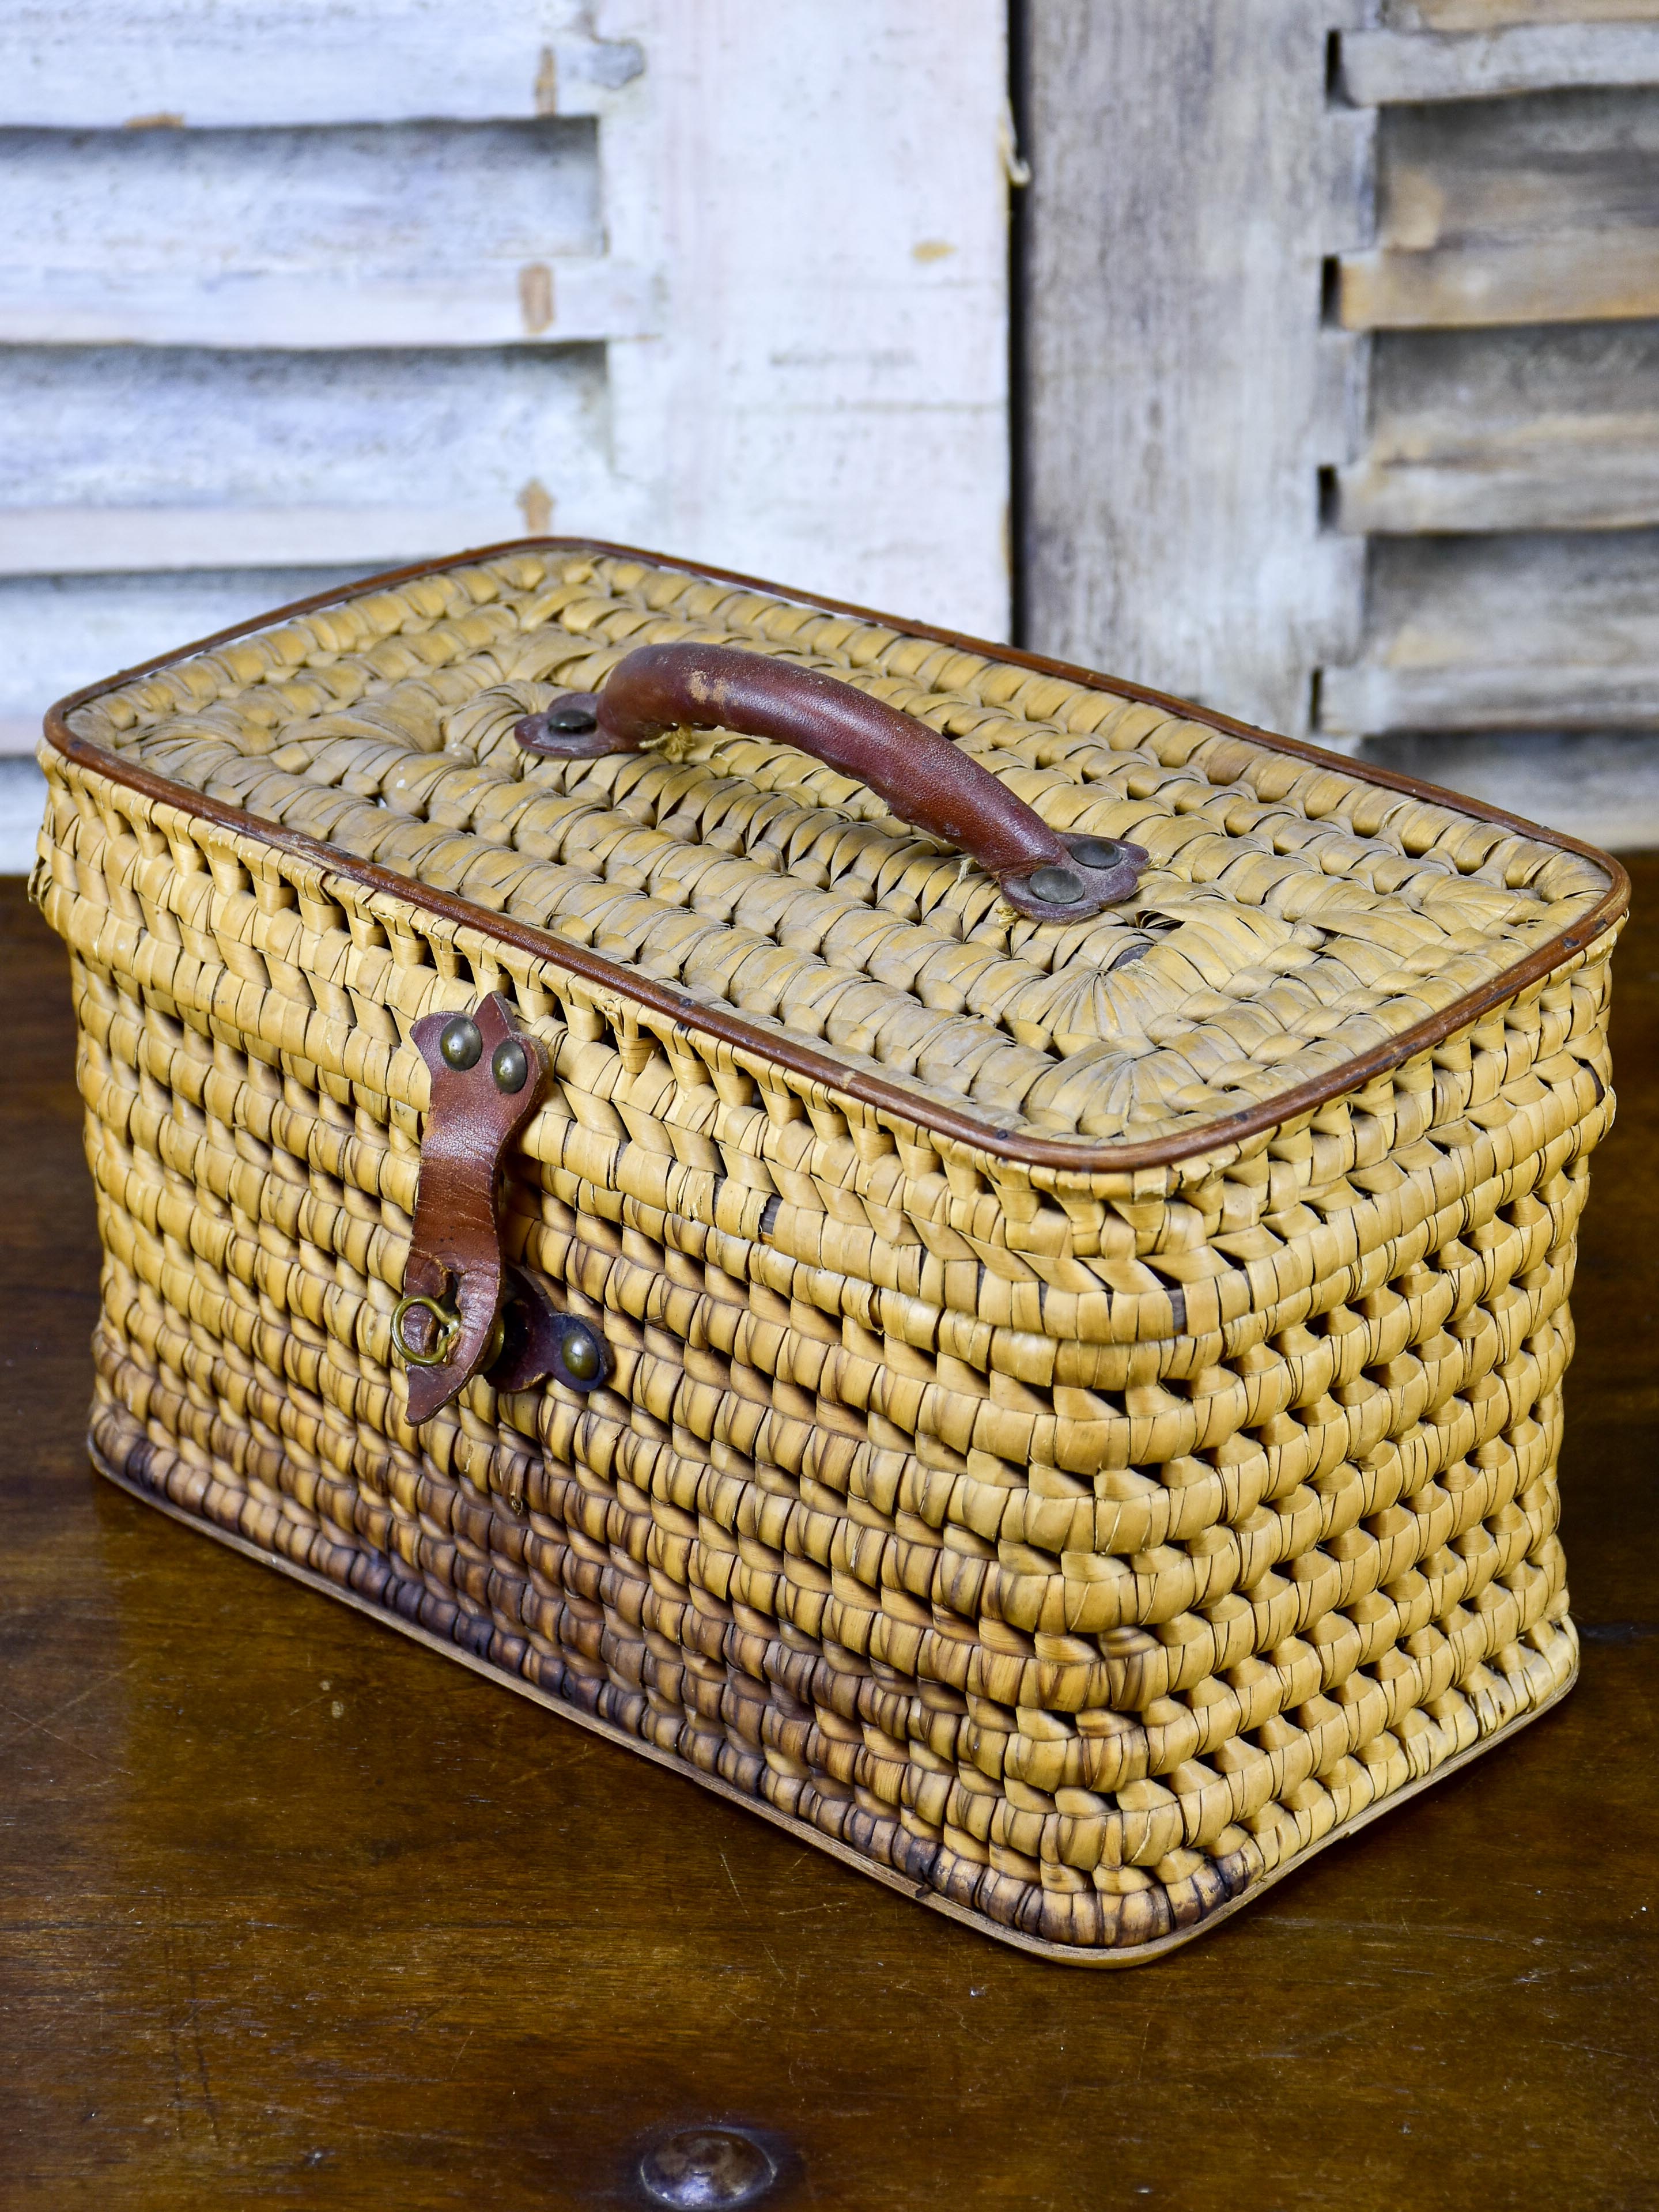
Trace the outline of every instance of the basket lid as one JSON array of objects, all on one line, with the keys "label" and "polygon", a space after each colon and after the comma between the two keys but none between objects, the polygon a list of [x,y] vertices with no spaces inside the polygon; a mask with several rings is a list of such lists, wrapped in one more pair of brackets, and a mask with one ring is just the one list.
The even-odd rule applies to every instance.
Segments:
[{"label": "basket lid", "polygon": [[[373,880],[380,875],[660,1008],[943,1133],[1018,1158],[1121,1165],[1183,1157],[1291,1116],[1412,1058],[1551,973],[1622,913],[1628,885],[1615,861],[1490,810],[1099,676],[629,550],[560,541],[506,547],[311,601],[63,702],[47,734],[87,764]],[[893,817],[870,790],[787,746],[723,732],[672,733],[652,752],[566,762],[538,760],[516,743],[514,724],[571,691],[592,691],[636,645],[709,641],[781,656],[843,678],[943,731],[1057,828],[1143,846],[1151,863],[1124,905],[1082,922],[1032,922],[1012,912],[991,878]]]}]

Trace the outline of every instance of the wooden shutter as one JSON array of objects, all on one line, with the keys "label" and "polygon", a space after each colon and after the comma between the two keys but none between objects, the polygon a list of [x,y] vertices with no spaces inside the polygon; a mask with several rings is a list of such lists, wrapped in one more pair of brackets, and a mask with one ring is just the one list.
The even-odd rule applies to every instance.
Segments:
[{"label": "wooden shutter", "polygon": [[1314,670],[1357,646],[1364,548],[1319,528],[1319,473],[1349,451],[1358,341],[1321,320],[1325,259],[1364,240],[1373,118],[1329,99],[1327,41],[1334,30],[1364,21],[1363,0],[1118,0],[1108,5],[1030,0],[1021,134],[1033,173],[1024,214],[1026,496],[1024,545],[1026,632],[1037,648],[1107,668],[1293,733],[1307,729]]},{"label": "wooden shutter", "polygon": [[1033,640],[1349,750],[1364,747],[1442,780],[1616,842],[1659,842],[1659,760],[1636,738],[1659,726],[1659,0],[1194,0],[1176,11],[1155,0],[1085,9],[1030,0],[1029,151],[1036,173],[1027,222],[1029,628]]},{"label": "wooden shutter", "polygon": [[[1343,41],[1343,88],[1377,112],[1376,243],[1340,260],[1334,295],[1341,326],[1369,336],[1371,395],[1368,437],[1330,486],[1330,520],[1370,544],[1364,644],[1351,664],[1324,670],[1318,723],[1329,734],[1639,732],[1659,728],[1659,4],[1627,0],[1418,0],[1382,26]],[[1601,826],[1625,842],[1659,833],[1659,785],[1642,749],[1547,745],[1510,744],[1514,792],[1582,811],[1585,770],[1608,779]],[[1466,764],[1466,781],[1502,781],[1504,751],[1492,744],[1437,748],[1419,736],[1411,751]]]}]

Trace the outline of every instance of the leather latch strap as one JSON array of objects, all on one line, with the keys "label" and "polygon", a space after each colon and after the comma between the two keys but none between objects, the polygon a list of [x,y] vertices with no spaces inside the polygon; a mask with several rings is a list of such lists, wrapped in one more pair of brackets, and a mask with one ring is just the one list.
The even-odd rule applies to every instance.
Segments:
[{"label": "leather latch strap", "polygon": [[[508,1269],[501,1249],[498,1188],[504,1156],[539,1103],[546,1077],[545,1058],[536,1037],[515,1029],[503,999],[490,993],[471,1015],[428,1015],[416,1023],[411,1035],[432,1075],[431,1099],[422,1140],[420,1176],[404,1291],[392,1321],[393,1347],[408,1369],[408,1419],[417,1425],[429,1419],[477,1373],[509,1353],[514,1388],[539,1377],[527,1350],[537,1334],[536,1306],[552,1311],[522,1271]],[[532,1310],[507,1328],[502,1309],[510,1290]]]}]

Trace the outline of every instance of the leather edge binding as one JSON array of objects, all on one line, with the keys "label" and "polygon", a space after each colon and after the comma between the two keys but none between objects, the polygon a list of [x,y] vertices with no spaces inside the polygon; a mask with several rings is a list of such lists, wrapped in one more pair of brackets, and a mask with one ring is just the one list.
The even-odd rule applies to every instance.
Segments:
[{"label": "leather edge binding", "polygon": [[[157,802],[303,860],[342,878],[483,934],[866,1106],[1010,1164],[1087,1176],[1171,1165],[1262,1133],[1351,1091],[1437,1045],[1559,967],[1622,919],[1630,906],[1631,878],[1616,858],[1588,843],[1436,786],[1256,727],[1143,686],[1008,647],[641,549],[584,538],[535,538],[507,541],[388,571],[291,603],[87,685],[52,704],[43,720],[46,740],[64,758]],[[276,624],[416,579],[491,560],[548,552],[641,560],[691,577],[760,592],[787,603],[854,617],[1134,702],[1168,708],[1181,719],[1510,830],[1589,860],[1609,878],[1607,893],[1576,924],[1435,1016],[1365,1053],[1258,1106],[1145,1143],[1115,1144],[1012,1132],[759,1028],[729,1011],[696,1000],[579,945],[425,885],[202,793],[76,737],[66,716],[126,683]]]}]

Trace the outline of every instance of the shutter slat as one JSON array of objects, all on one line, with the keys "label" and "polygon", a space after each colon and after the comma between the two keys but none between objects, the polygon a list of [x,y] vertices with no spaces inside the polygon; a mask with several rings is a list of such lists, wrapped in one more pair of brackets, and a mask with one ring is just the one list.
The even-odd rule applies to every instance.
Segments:
[{"label": "shutter slat", "polygon": [[1372,250],[1345,257],[1340,266],[1339,313],[1346,328],[1457,327],[1626,318],[1659,314],[1659,92],[1560,93],[1522,100],[1389,112],[1378,137],[1377,236]]},{"label": "shutter slat", "polygon": [[1589,27],[1578,23],[1525,25],[1450,35],[1424,35],[1387,30],[1350,33],[1342,41],[1341,88],[1350,100],[1365,106],[1496,98],[1574,87],[1646,86],[1659,83],[1659,21],[1619,21]]},{"label": "shutter slat", "polygon": [[[1385,757],[1459,782],[1470,770],[1453,738],[1481,734],[1480,790],[1506,804],[1584,827],[1576,733],[1659,731],[1659,4],[1625,24],[1563,21],[1516,26],[1485,0],[1419,0],[1427,35],[1402,25],[1344,44],[1344,83],[1352,94],[1388,102],[1379,118],[1376,243],[1340,262],[1335,291],[1340,324],[1372,337],[1370,423],[1355,458],[1333,471],[1326,514],[1341,532],[1370,537],[1364,634],[1353,660],[1322,672],[1320,731],[1336,740],[1385,739]],[[1659,832],[1659,768],[1632,742],[1623,813],[1595,816],[1595,830],[1626,844]],[[1502,732],[1516,733],[1510,790],[1504,780]],[[1449,750],[1435,757],[1429,732],[1445,735]]]},{"label": "shutter slat", "polygon": [[528,479],[517,494],[450,505],[386,504],[274,507],[235,506],[70,507],[0,509],[0,575],[111,574],[152,569],[264,568],[321,562],[368,570],[518,536],[550,524],[554,501],[538,479]]},{"label": "shutter slat", "polygon": [[4,70],[0,71],[0,124],[89,130],[161,122],[216,129],[251,125],[392,123],[436,117],[464,120],[603,114],[612,94],[642,72],[645,57],[638,42],[598,39],[584,28],[579,6],[507,0],[464,9],[442,0],[252,0],[234,6],[181,8],[180,0],[79,0],[70,8],[49,0],[9,8]]},{"label": "shutter slat", "polygon": [[547,123],[473,125],[448,123],[325,129],[109,131],[0,131],[0,197],[9,216],[0,260],[0,343],[132,343],[251,347],[493,345],[526,338],[571,341],[641,337],[655,328],[653,278],[605,255],[592,125]]},{"label": "shutter slat", "polygon": [[1372,425],[1367,453],[1337,475],[1336,526],[1356,534],[1620,528],[1659,524],[1659,323],[1479,332],[1393,334],[1379,340],[1372,372]]},{"label": "shutter slat", "polygon": [[1326,669],[1322,686],[1321,725],[1333,735],[1415,731],[1659,729],[1659,531],[1378,540],[1373,549],[1364,650],[1352,667]]},{"label": "shutter slat", "polygon": [[157,281],[81,271],[39,286],[0,270],[0,343],[72,345],[134,344],[250,349],[478,348],[529,342],[564,344],[649,337],[660,327],[658,288],[653,274],[600,258],[589,260],[556,258],[415,278],[352,278],[343,272],[302,276],[268,271],[239,272],[233,283],[208,275]]}]

